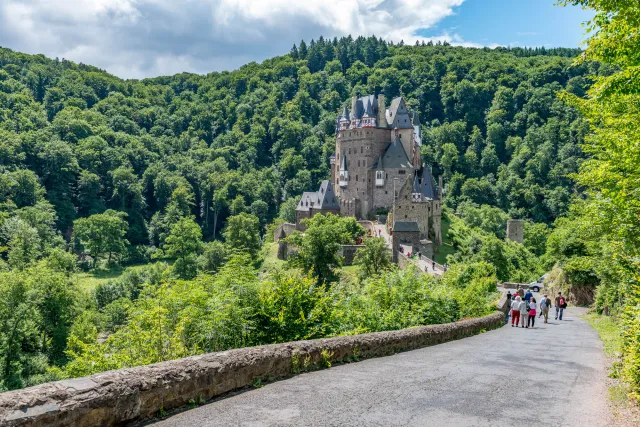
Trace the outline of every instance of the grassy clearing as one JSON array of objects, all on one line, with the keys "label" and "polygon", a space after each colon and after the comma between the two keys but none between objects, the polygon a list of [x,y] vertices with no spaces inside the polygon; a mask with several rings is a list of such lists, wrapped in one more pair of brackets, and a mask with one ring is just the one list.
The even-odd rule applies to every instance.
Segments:
[{"label": "grassy clearing", "polygon": [[443,215],[441,219],[441,225],[443,241],[443,244],[436,247],[436,252],[434,257],[436,262],[440,264],[443,264],[447,262],[447,255],[455,253],[455,248],[453,247],[453,243],[450,239],[448,233],[450,225],[450,221],[446,215]]},{"label": "grassy clearing", "polygon": [[286,264],[286,261],[277,258],[278,248],[278,243],[270,243],[265,245],[262,249],[263,259],[262,270],[268,270],[268,271],[282,267]]},{"label": "grassy clearing", "polygon": [[361,272],[361,270],[359,266],[355,265],[350,265],[352,266],[345,266],[341,268],[341,272],[340,275],[342,280],[350,281],[353,282],[357,281],[358,278]]},{"label": "grassy clearing", "polygon": [[96,270],[88,272],[75,273],[74,277],[82,290],[91,291],[100,284],[116,279],[122,275],[126,269],[138,270],[150,264],[137,264],[139,265],[122,266],[118,266],[105,270]]},{"label": "grassy clearing", "polygon": [[584,316],[584,318],[599,334],[600,337],[604,344],[604,350],[606,355],[610,357],[618,357],[621,352],[622,344],[622,338],[619,332],[619,325],[609,316],[600,315],[596,313],[590,313]]}]

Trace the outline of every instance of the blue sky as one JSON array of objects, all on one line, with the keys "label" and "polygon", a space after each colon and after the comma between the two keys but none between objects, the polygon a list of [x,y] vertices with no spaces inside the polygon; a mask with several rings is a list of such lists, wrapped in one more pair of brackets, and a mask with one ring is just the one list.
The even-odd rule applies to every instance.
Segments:
[{"label": "blue sky", "polygon": [[0,46],[23,52],[67,59],[97,66],[123,78],[139,78],[187,72],[203,73],[234,69],[251,61],[259,61],[288,52],[293,44],[305,39],[351,35],[375,35],[384,39],[412,43],[416,41],[439,40],[465,46],[555,46],[578,47],[583,33],[580,23],[590,18],[590,14],[576,7],[564,8],[552,6],[556,0],[0,0]]},{"label": "blue sky", "polygon": [[463,40],[484,45],[500,44],[507,46],[580,47],[585,35],[581,23],[592,18],[594,13],[575,7],[564,7],[554,6],[555,0],[465,0],[462,5],[454,9],[454,14],[444,18],[431,28],[420,32],[424,36],[437,36],[445,32],[459,34]]}]

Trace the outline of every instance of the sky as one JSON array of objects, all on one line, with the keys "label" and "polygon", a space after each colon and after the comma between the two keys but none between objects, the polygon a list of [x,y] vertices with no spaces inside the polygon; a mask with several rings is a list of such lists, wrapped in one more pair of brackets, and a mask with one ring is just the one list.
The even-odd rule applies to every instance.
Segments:
[{"label": "sky", "polygon": [[554,6],[555,0],[0,0],[0,46],[31,54],[41,53],[52,58],[58,57],[99,67],[122,78],[140,78],[188,72],[204,74],[214,71],[231,70],[252,61],[259,61],[288,52],[293,44],[319,37],[374,35],[396,42],[413,43],[424,40],[445,40],[456,45],[483,47],[514,46],[578,47],[585,34],[581,24],[593,15],[575,7],[562,8]]}]

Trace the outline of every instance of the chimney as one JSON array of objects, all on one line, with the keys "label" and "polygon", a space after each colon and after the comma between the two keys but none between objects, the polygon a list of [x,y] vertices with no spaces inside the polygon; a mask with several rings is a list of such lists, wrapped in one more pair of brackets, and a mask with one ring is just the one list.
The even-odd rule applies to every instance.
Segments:
[{"label": "chimney", "polygon": [[388,127],[388,125],[386,119],[386,113],[385,115],[386,110],[385,97],[383,94],[379,94],[378,97],[378,126],[384,128]]},{"label": "chimney", "polygon": [[353,119],[355,114],[356,108],[357,98],[358,97],[354,96],[352,98],[351,115],[352,120]]}]

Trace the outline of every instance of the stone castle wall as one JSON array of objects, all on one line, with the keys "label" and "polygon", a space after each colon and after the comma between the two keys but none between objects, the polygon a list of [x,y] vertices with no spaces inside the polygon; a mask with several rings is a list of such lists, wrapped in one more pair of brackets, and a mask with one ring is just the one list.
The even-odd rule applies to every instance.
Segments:
[{"label": "stone castle wall", "polygon": [[196,356],[139,367],[105,372],[88,377],[55,382],[0,394],[0,425],[7,427],[26,426],[64,427],[69,426],[111,426],[143,421],[155,417],[159,412],[207,401],[223,394],[252,385],[258,380],[271,380],[296,374],[304,369],[317,369],[329,363],[347,362],[356,359],[384,356],[458,339],[501,327],[504,323],[504,313],[498,312],[485,317],[446,324],[417,327],[400,330],[244,348]]},{"label": "stone castle wall", "polygon": [[284,223],[275,229],[274,234],[274,242],[279,242],[282,229],[283,230],[284,230],[286,236],[289,236],[296,228],[296,224],[286,223]]}]

